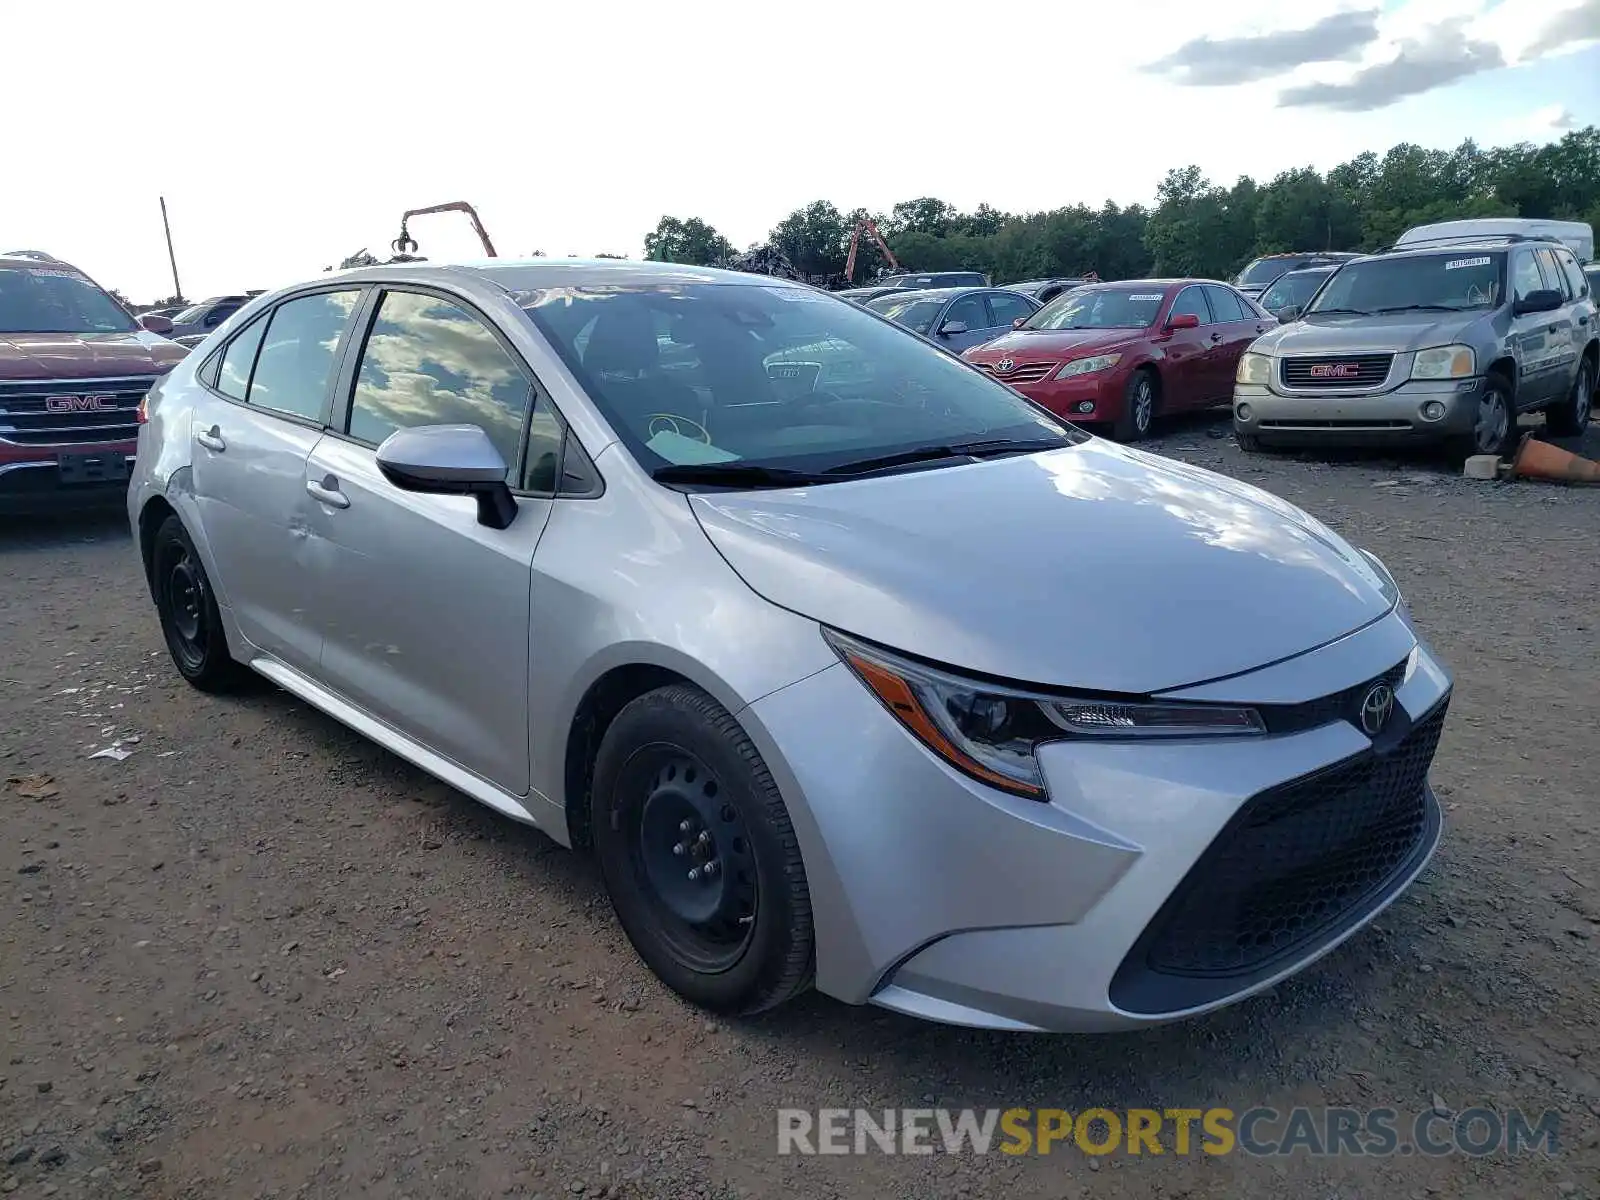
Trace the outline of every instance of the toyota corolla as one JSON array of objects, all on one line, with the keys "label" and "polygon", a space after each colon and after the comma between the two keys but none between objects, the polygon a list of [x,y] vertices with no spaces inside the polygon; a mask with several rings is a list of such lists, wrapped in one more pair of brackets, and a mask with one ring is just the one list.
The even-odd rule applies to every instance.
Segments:
[{"label": "toyota corolla", "polygon": [[664,264],[537,261],[456,267],[416,263],[339,273],[256,299],[148,395],[128,507],[155,609],[176,670],[200,690],[226,689],[253,671],[495,810],[593,854],[623,930],[651,969],[688,1000],[720,1012],[757,1012],[807,989],[942,1021],[1010,1030],[1098,1030],[1167,1021],[1232,1003],[1300,970],[1357,931],[1413,881],[1437,846],[1441,814],[1427,780],[1452,688],[1382,564],[1295,507],[1244,484],[1091,437],[890,321],[797,283]]}]

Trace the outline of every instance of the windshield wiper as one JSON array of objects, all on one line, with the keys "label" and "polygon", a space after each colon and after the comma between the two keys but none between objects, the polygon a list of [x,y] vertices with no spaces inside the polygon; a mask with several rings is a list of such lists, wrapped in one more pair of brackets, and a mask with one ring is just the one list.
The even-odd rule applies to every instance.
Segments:
[{"label": "windshield wiper", "polygon": [[1432,304],[1408,304],[1402,305],[1381,307],[1374,310],[1374,315],[1414,311],[1436,311],[1451,312],[1462,311],[1458,306]]},{"label": "windshield wiper", "polygon": [[838,477],[782,468],[766,467],[750,463],[724,462],[719,463],[669,465],[652,470],[652,478],[663,483],[703,484],[736,487],[790,487],[821,483],[838,482]]},{"label": "windshield wiper", "polygon": [[1372,314],[1365,310],[1361,310],[1345,308],[1324,308],[1312,310],[1304,315],[1308,316],[1317,315],[1358,315],[1363,316]]},{"label": "windshield wiper", "polygon": [[1022,439],[990,439],[959,443],[924,446],[897,453],[843,463],[827,469],[826,474],[834,478],[871,473],[917,463],[947,459],[993,457],[1014,454],[1024,454],[1060,448],[1071,444],[1068,440]]}]

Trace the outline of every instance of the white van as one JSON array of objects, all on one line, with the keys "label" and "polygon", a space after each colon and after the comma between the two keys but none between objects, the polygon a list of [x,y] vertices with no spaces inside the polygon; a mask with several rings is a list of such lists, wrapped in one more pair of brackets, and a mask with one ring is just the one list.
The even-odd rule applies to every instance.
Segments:
[{"label": "white van", "polygon": [[1406,231],[1395,243],[1395,248],[1403,248],[1430,241],[1442,241],[1465,237],[1532,236],[1554,237],[1567,245],[1582,264],[1594,260],[1594,230],[1588,223],[1539,219],[1509,218],[1480,218],[1442,222],[1419,226]]}]

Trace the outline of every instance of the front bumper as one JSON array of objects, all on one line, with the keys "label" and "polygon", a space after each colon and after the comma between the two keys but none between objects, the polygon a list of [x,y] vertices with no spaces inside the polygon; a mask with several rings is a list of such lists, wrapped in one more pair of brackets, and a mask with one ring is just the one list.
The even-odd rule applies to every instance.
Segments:
[{"label": "front bumper", "polygon": [[[1233,411],[1235,432],[1258,437],[1263,443],[1285,445],[1384,444],[1429,443],[1472,433],[1483,383],[1482,377],[1468,380],[1444,381],[1409,381],[1387,391],[1366,394],[1332,389],[1326,392],[1288,394],[1267,386],[1235,384]],[[1436,416],[1424,415],[1435,404],[1442,411]]]},{"label": "front bumper", "polygon": [[10,514],[97,508],[117,503],[126,495],[135,460],[135,441],[102,446],[88,445],[41,448],[6,445],[0,448],[0,513]]},{"label": "front bumper", "polygon": [[[1160,1023],[1222,1007],[1297,972],[1347,938],[1390,903],[1423,868],[1438,841],[1438,807],[1424,781],[1434,744],[1375,744],[1345,720],[1246,741],[1126,744],[1058,743],[1039,752],[1051,799],[1045,804],[999,794],[951,770],[910,738],[842,665],[763,698],[742,715],[788,801],[806,863],[817,933],[817,987],[830,995],[958,1025],[1033,1031],[1107,1030]],[[1208,690],[1213,698],[1297,703],[1362,684],[1406,662],[1391,730],[1431,729],[1421,718],[1443,719],[1450,678],[1397,612],[1331,646]],[[1330,769],[1347,783],[1399,753],[1409,745],[1408,824],[1380,855],[1368,845],[1383,832],[1343,822],[1344,804],[1324,805]],[[1185,927],[1195,911],[1237,916],[1240,931],[1267,938],[1267,952],[1233,959],[1183,950],[1228,943],[1228,929]],[[1339,883],[1340,855],[1363,856],[1358,886]],[[1249,895],[1227,885],[1242,861],[1257,873]],[[1263,841],[1256,829],[1265,806],[1282,837]]]},{"label": "front bumper", "polygon": [[[1121,416],[1123,407],[1123,377],[1113,369],[1059,380],[1051,378],[1034,383],[1014,385],[1017,391],[1054,414],[1066,420],[1082,422],[1114,421]],[[996,375],[1002,382],[1005,377]]]}]

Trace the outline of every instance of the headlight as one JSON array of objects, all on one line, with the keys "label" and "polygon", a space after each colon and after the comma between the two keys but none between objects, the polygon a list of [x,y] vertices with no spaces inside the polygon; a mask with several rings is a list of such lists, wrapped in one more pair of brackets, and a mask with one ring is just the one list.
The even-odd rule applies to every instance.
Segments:
[{"label": "headlight", "polygon": [[1116,365],[1123,356],[1118,353],[1095,356],[1072,361],[1065,364],[1057,373],[1057,379],[1063,379],[1104,370]]},{"label": "headlight", "polygon": [[1475,353],[1470,347],[1462,345],[1449,345],[1420,351],[1415,354],[1411,375],[1412,379],[1444,379],[1469,378],[1475,375]]},{"label": "headlight", "polygon": [[1236,382],[1241,384],[1266,385],[1270,382],[1273,359],[1268,355],[1247,352],[1240,357],[1236,371]]},{"label": "headlight", "polygon": [[1267,730],[1260,714],[1253,709],[1233,706],[1049,695],[969,679],[901,657],[831,630],[824,634],[838,654],[889,711],[923,746],[966,775],[1015,795],[1044,801],[1047,794],[1034,751],[1042,743],[1079,739],[1110,740],[1183,737],[1202,738],[1263,734]]}]

